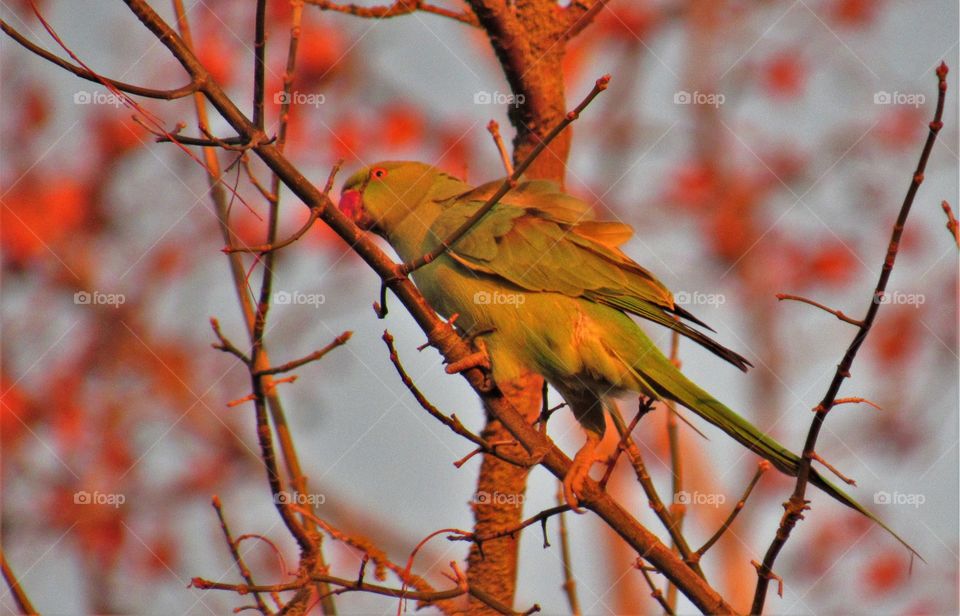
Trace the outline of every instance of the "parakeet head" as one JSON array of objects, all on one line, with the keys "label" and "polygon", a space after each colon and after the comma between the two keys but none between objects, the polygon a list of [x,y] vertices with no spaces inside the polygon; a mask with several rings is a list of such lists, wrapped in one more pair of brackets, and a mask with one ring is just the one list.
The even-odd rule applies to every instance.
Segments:
[{"label": "parakeet head", "polygon": [[437,169],[424,163],[403,161],[388,161],[378,163],[357,172],[348,179],[343,188],[339,208],[361,228],[373,230],[383,235],[387,235],[429,196],[434,196],[441,179],[452,179]]}]

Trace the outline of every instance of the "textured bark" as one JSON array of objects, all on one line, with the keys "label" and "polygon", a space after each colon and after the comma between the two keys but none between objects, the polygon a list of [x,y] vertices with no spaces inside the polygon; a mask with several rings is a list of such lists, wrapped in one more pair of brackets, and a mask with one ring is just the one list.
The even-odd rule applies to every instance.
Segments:
[{"label": "textured bark", "polygon": [[[488,35],[518,104],[509,107],[509,117],[516,131],[513,156],[515,162],[523,160],[537,144],[566,114],[562,66],[567,34],[570,30],[569,16],[559,11],[553,0],[518,0],[513,9],[496,0],[474,0],[469,3]],[[476,493],[503,495],[489,503],[474,505],[475,519],[474,532],[482,536],[517,525],[522,520],[522,505],[529,469],[520,468],[490,456],[484,456]],[[483,546],[482,554],[475,544],[471,549],[468,561],[468,576],[471,582],[493,594],[506,605],[513,605],[517,574],[519,537],[499,539]],[[529,167],[526,176],[553,180],[563,184],[571,134],[569,127],[553,141]],[[499,388],[525,418],[532,423],[540,411],[542,380],[539,376],[532,375],[514,383],[498,383]],[[501,423],[489,419],[483,435],[490,443],[514,438]],[[493,613],[489,607],[472,599],[468,605],[468,614]]]},{"label": "textured bark", "polygon": [[[509,107],[509,117],[516,130],[514,141],[514,160],[523,159],[543,136],[564,117],[566,111],[562,67],[566,40],[576,27],[582,27],[582,20],[571,23],[571,15],[558,10],[556,3],[551,0],[518,0],[513,8],[496,0],[471,0],[470,5],[488,34],[494,50],[518,104]],[[531,166],[526,175],[532,177],[554,180],[563,183],[572,133],[568,129],[550,144]]]},{"label": "textured bark", "polygon": [[[493,456],[484,456],[482,463],[473,505],[475,520],[474,532],[488,534],[515,527],[522,521],[524,496],[529,469],[515,466]],[[471,583],[492,595],[506,605],[512,605],[516,587],[519,534],[489,541],[480,546],[473,544],[468,557],[468,577]],[[521,380],[498,385],[506,398],[531,424],[539,415],[543,378],[532,374]],[[481,436],[489,443],[516,440],[503,424],[495,419],[488,409],[486,426]],[[467,609],[467,614],[481,614],[492,613],[489,607],[471,597]]]}]

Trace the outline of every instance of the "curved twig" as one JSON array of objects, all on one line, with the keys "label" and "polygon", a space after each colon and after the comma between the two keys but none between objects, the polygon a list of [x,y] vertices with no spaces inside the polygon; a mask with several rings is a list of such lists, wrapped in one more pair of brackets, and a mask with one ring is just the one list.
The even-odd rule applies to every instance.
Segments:
[{"label": "curved twig", "polygon": [[850,376],[850,369],[857,354],[871,329],[876,317],[899,250],[900,240],[916,194],[924,178],[925,168],[938,134],[943,125],[942,119],[947,88],[946,78],[948,71],[946,64],[942,62],[936,71],[938,82],[938,98],[933,120],[929,123],[929,132],[917,165],[893,228],[881,271],[866,314],[836,371],[826,393],[818,406],[805,443],[794,492],[785,505],[785,511],[776,534],[765,555],[762,564],[757,567],[758,580],[751,609],[752,614],[761,614],[770,580],[775,577],[773,573],[774,562],[788,539],[793,528],[802,517],[802,513],[807,507],[805,495],[819,434],[828,413],[835,406],[837,395],[844,380]]},{"label": "curved twig", "polygon": [[153,99],[172,100],[183,98],[199,91],[200,85],[195,79],[185,86],[168,90],[163,90],[143,87],[108,78],[82,67],[73,64],[65,60],[30,41],[6,22],[0,19],[0,29],[27,50],[50,62],[55,64],[79,77],[92,82],[99,83],[105,82],[116,89],[126,93]]}]

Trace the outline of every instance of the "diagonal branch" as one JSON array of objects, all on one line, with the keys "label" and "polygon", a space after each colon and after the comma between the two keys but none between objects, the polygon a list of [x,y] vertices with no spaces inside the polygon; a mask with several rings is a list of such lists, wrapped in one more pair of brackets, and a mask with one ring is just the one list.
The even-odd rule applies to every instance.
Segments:
[{"label": "diagonal branch", "polygon": [[321,10],[339,12],[362,18],[377,19],[384,19],[411,14],[418,11],[446,17],[473,27],[479,27],[479,22],[473,14],[466,12],[458,12],[439,6],[429,4],[421,0],[396,0],[392,5],[372,6],[362,6],[354,4],[342,4],[325,0],[305,0],[307,4],[316,6]]},{"label": "diagonal branch", "polygon": [[816,409],[816,413],[806,438],[794,492],[785,505],[785,511],[774,539],[771,543],[758,570],[758,579],[751,610],[752,615],[762,613],[769,582],[773,576],[773,565],[806,507],[805,494],[811,471],[811,464],[815,456],[817,439],[827,415],[836,404],[839,391],[845,379],[849,377],[853,361],[871,329],[878,313],[898,252],[902,233],[917,192],[924,178],[924,172],[938,134],[943,125],[942,119],[947,88],[946,78],[948,71],[946,64],[942,62],[936,71],[938,82],[938,98],[933,120],[930,122],[928,135],[892,231],[882,268],[866,314],[836,371],[826,393]]},{"label": "diagonal branch", "polygon": [[38,613],[32,604],[29,598],[23,589],[8,563],[2,549],[0,549],[0,566],[5,581],[19,609],[22,614],[36,614]]},{"label": "diagonal branch", "polygon": [[86,80],[97,83],[106,83],[115,88],[126,93],[149,98],[168,100],[173,100],[186,97],[198,91],[200,86],[195,80],[182,87],[168,90],[152,89],[107,78],[85,68],[73,64],[48,51],[32,42],[3,20],[0,20],[0,29],[24,48],[44,59]]},{"label": "diagonal branch", "polygon": [[[252,149],[306,205],[321,208],[321,217],[333,231],[352,245],[357,254],[383,279],[390,279],[394,292],[426,334],[430,342],[450,363],[466,356],[472,351],[449,325],[440,319],[411,282],[402,276],[398,265],[392,262],[376,243],[335,207],[331,201],[291,164],[274,145],[266,142],[265,135],[239,109],[180,38],[145,0],[124,0],[125,4],[173,55],[189,73],[201,83],[204,95],[238,133],[247,137],[255,144]],[[636,551],[656,566],[686,594],[697,608],[710,613],[733,613],[733,608],[711,587],[698,576],[652,533],[645,528],[611,497],[600,490],[596,482],[588,481],[583,490],[583,505],[596,513]],[[466,370],[463,375],[486,403],[491,412],[527,450],[541,457],[541,464],[558,478],[564,478],[572,463],[556,445],[527,422],[498,390],[488,392],[484,387],[486,376],[481,369]]]}]

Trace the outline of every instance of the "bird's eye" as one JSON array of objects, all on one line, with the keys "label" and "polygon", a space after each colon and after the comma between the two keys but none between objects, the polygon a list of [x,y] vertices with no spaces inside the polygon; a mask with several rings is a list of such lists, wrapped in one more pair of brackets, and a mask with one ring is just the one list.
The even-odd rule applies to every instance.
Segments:
[{"label": "bird's eye", "polygon": [[387,169],[380,167],[378,167],[371,170],[371,177],[377,179],[381,179],[387,176]]}]

